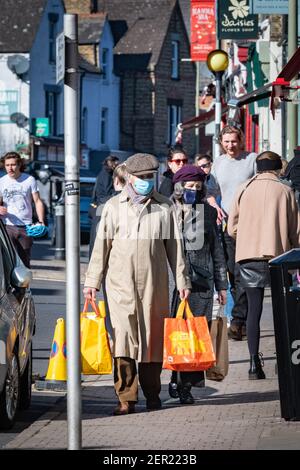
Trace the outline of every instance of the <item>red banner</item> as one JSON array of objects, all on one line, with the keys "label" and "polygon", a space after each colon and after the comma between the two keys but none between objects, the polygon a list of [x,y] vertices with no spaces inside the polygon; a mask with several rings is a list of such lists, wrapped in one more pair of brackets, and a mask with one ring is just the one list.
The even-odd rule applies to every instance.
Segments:
[{"label": "red banner", "polygon": [[191,59],[194,61],[206,61],[208,53],[216,48],[216,27],[215,4],[215,0],[191,0]]}]

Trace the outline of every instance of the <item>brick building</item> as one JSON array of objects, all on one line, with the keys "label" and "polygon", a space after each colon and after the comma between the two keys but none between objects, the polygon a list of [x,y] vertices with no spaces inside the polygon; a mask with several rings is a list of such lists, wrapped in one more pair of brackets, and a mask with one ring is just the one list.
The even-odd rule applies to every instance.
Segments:
[{"label": "brick building", "polygon": [[[139,151],[150,152],[162,157],[166,155],[168,147],[174,143],[176,127],[178,123],[195,115],[195,68],[193,63],[180,60],[189,57],[189,41],[178,0],[102,0],[88,1],[64,0],[68,13],[106,13],[115,39],[114,56],[114,71],[121,78],[120,101],[120,149],[135,152]],[[184,138],[183,145],[191,156],[195,150],[195,142],[193,134],[189,133]]]}]

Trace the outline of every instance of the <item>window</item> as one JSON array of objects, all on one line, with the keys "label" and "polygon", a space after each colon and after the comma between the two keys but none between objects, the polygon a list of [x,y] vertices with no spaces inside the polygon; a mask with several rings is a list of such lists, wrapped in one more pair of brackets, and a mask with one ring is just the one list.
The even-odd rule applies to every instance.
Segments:
[{"label": "window", "polygon": [[171,68],[171,78],[174,79],[178,79],[179,77],[179,42],[175,40],[172,40],[172,49]]},{"label": "window", "polygon": [[93,13],[97,13],[98,11],[98,0],[90,0],[90,12]]},{"label": "window", "polygon": [[107,140],[108,122],[108,109],[106,108],[102,108],[101,113],[101,129],[100,142],[102,145],[107,144]]},{"label": "window", "polygon": [[169,105],[168,106],[168,145],[174,145],[175,141],[177,126],[181,121],[181,112],[182,108],[181,105],[175,104],[171,104]]},{"label": "window", "polygon": [[49,13],[48,16],[49,36],[49,63],[55,64],[56,62],[56,43],[57,27],[58,15],[53,13]]},{"label": "window", "polygon": [[109,50],[106,48],[104,48],[103,50],[102,48],[101,66],[103,79],[106,80],[107,80],[108,76],[108,54]]},{"label": "window", "polygon": [[57,100],[58,94],[52,91],[46,91],[46,115],[49,119],[49,131],[52,136],[56,136],[57,134]]},{"label": "window", "polygon": [[88,110],[85,106],[82,111],[81,122],[81,141],[82,143],[86,143],[87,142],[87,138],[88,120]]},{"label": "window", "polygon": [[8,239],[8,235],[1,230],[0,228],[0,280],[1,296],[4,294],[5,290],[9,287],[11,278],[12,270],[13,272],[14,266],[15,256],[10,247],[11,245]]}]

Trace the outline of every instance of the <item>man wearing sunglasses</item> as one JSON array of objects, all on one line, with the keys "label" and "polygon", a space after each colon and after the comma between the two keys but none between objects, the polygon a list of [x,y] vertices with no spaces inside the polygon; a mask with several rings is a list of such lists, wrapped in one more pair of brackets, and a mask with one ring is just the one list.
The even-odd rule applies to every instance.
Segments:
[{"label": "man wearing sunglasses", "polygon": [[168,169],[163,173],[164,179],[159,188],[159,193],[169,198],[172,196],[174,188],[173,175],[186,164],[188,163],[188,158],[186,153],[181,146],[175,146],[170,149],[168,153],[167,159],[167,163]]}]

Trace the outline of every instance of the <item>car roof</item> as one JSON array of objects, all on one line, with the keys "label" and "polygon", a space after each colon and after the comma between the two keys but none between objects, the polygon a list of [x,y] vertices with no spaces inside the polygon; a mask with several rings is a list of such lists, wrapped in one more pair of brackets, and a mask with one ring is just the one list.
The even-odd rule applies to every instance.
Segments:
[{"label": "car roof", "polygon": [[96,177],[81,177],[80,175],[80,183],[95,183],[96,179]]}]

